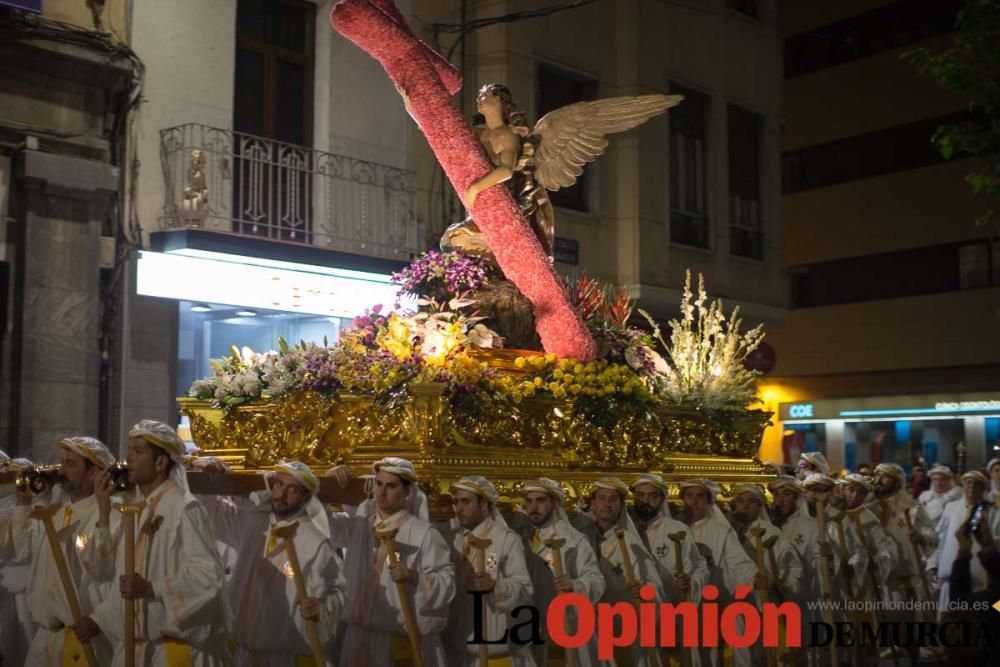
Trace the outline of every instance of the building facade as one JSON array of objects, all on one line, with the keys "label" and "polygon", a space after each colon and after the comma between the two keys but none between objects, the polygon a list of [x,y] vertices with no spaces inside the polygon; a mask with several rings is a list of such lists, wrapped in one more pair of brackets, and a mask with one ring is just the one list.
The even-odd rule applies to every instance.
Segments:
[{"label": "building facade", "polygon": [[[27,119],[42,120],[48,101],[31,68],[13,66],[29,46],[5,47],[4,77],[21,77],[32,94],[15,96],[22,106],[0,105],[0,125],[14,138],[0,160],[12,203],[4,262],[8,303],[4,341],[3,446],[45,460],[60,435],[94,432],[120,448],[130,424],[146,416],[178,424],[176,398],[233,344],[271,350],[279,340],[334,340],[342,326],[368,305],[394,303],[387,277],[416,253],[436,245],[441,232],[464,213],[388,78],[375,62],[333,31],[326,20],[333,0],[234,0],[108,3],[96,18],[84,2],[45,0],[43,18],[63,21],[70,13],[80,29],[122,46],[122,62],[98,59],[105,73],[65,74],[86,90],[66,101],[50,122],[53,136],[78,132],[67,124],[75,105],[87,111],[87,148],[114,141],[104,154],[73,152],[63,176],[87,192],[88,208],[74,209],[74,261],[33,252],[39,241],[12,235],[12,229],[27,229],[24,191],[33,180],[18,176],[24,168],[38,169]],[[582,272],[627,287],[641,306],[663,320],[675,316],[687,268],[705,275],[710,292],[742,307],[747,325],[782,321],[788,293],[780,218],[780,41],[775,0],[595,1],[546,15],[531,1],[412,0],[397,3],[417,34],[448,55],[465,73],[465,88],[457,99],[471,120],[477,87],[487,82],[505,82],[530,120],[572,102],[620,95],[679,92],[687,97],[682,105],[631,133],[616,137],[575,188],[556,193],[557,269],[571,280]],[[65,308],[30,292],[50,287],[34,259],[62,275]],[[108,105],[130,102],[120,119]],[[59,382],[66,397],[49,392],[51,382]]]},{"label": "building facade", "polygon": [[943,161],[929,140],[936,126],[962,120],[968,104],[917,73],[903,55],[912,48],[945,44],[963,2],[946,0],[897,2],[856,0],[849,2],[782,2],[779,14],[784,43],[784,107],[782,140],[782,217],[785,239],[785,260],[792,278],[791,306],[785,323],[768,331],[777,364],[762,393],[782,419],[765,442],[765,458],[795,458],[802,449],[824,450],[834,468],[872,461],[980,466],[993,455],[993,447],[1000,439],[1000,248],[989,230],[973,224],[981,209],[963,178],[970,169],[968,160]]}]

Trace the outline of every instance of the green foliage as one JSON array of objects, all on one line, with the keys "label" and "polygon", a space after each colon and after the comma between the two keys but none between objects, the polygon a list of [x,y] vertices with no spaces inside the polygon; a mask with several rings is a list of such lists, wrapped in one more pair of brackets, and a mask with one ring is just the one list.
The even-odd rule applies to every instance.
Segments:
[{"label": "green foliage", "polygon": [[923,47],[906,52],[902,56],[914,65],[919,73],[930,76],[941,85],[968,100],[968,108],[974,114],[970,121],[939,127],[932,139],[944,159],[976,158],[978,165],[966,178],[974,193],[986,201],[988,209],[977,221],[982,224],[998,222],[998,202],[1000,198],[1000,3],[995,0],[967,0],[965,8],[958,16],[955,32],[947,39],[947,44],[935,48]]}]

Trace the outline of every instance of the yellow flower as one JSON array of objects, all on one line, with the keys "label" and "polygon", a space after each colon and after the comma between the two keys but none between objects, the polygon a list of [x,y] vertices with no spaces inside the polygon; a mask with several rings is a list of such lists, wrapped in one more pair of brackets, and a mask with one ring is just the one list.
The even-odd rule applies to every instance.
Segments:
[{"label": "yellow flower", "polygon": [[560,385],[555,385],[555,387],[553,390],[553,395],[557,398],[562,398],[566,396],[566,392],[564,388]]},{"label": "yellow flower", "polygon": [[557,359],[556,355],[552,353],[547,353],[544,357],[546,363],[550,364],[554,363]]},{"label": "yellow flower", "polygon": [[572,374],[566,373],[562,375],[562,380],[564,384],[570,384],[574,382],[574,377]]},{"label": "yellow flower", "polygon": [[611,394],[615,392],[615,388],[613,385],[609,384],[605,385],[603,389],[606,394]]},{"label": "yellow flower", "polygon": [[555,379],[562,379],[562,378],[564,374],[562,370],[558,369],[555,369],[552,374]]},{"label": "yellow flower", "polygon": [[541,376],[536,376],[533,380],[533,384],[536,386],[540,386],[543,384],[543,380]]},{"label": "yellow flower", "polygon": [[570,393],[574,394],[579,394],[582,389],[581,385],[577,384],[572,384],[569,388]]},{"label": "yellow flower", "polygon": [[519,369],[523,369],[526,365],[526,361],[524,357],[519,357],[515,359],[514,363],[515,367]]},{"label": "yellow flower", "polygon": [[562,385],[556,382],[551,382],[548,386],[549,390],[556,394],[561,391],[564,395],[565,393],[562,387]]}]

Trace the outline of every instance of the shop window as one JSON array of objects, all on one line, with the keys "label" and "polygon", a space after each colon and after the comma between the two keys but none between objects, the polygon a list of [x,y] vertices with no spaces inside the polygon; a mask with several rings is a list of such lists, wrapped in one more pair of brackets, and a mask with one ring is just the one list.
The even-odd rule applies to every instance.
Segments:
[{"label": "shop window", "polygon": [[210,360],[229,355],[231,346],[249,347],[259,353],[277,349],[280,337],[291,344],[301,341],[332,345],[339,337],[341,331],[352,323],[350,319],[280,311],[273,311],[226,305],[179,301],[179,316],[177,382],[180,397],[185,395],[193,381],[211,375]]},{"label": "shop window", "polygon": [[706,135],[708,95],[671,83],[670,93],[684,95],[684,101],[669,113],[670,133],[670,242],[708,249],[710,242],[710,227],[707,215],[706,188]]},{"label": "shop window", "polygon": [[827,455],[826,438],[826,424],[822,422],[803,424],[788,424],[784,433],[782,445],[783,455],[783,463],[795,467],[799,460],[800,454],[807,452],[818,452]]},{"label": "shop window", "polygon": [[[598,79],[546,63],[539,62],[537,66],[536,79],[536,121],[551,111],[576,102],[596,100],[598,96]],[[549,194],[552,205],[582,212],[587,212],[591,210],[592,183],[594,175],[592,166],[587,166],[572,187],[560,189]]]}]

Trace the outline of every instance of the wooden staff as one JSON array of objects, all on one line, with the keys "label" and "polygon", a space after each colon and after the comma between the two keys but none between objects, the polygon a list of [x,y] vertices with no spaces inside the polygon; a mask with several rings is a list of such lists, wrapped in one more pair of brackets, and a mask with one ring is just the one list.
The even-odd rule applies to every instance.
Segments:
[{"label": "wooden staff", "polygon": [[[633,587],[638,583],[636,577],[630,553],[627,546],[625,529],[620,527],[615,529],[615,533],[620,553],[622,557],[624,569],[629,586]],[[654,648],[650,647],[646,649],[649,663],[654,667],[657,667],[660,663]],[[641,598],[636,598],[635,601],[637,609],[637,613],[640,611],[639,606],[641,602]]]},{"label": "wooden staff", "polygon": [[782,578],[774,551],[774,548],[778,540],[778,536],[774,535],[762,542],[762,545],[766,551],[769,565],[775,582],[775,587],[780,594],[783,589],[783,585]]},{"label": "wooden staff", "polygon": [[[684,570],[682,544],[686,535],[686,531],[679,531],[675,533],[668,533],[667,536],[673,543],[675,560],[675,577],[683,577],[685,573]],[[692,659],[690,648],[683,646],[683,640],[680,647],[680,655],[682,667],[691,667],[692,663]],[[679,587],[679,602],[684,602],[688,601],[690,594],[690,586],[683,589]]]},{"label": "wooden staff", "polygon": [[[467,537],[467,543],[478,552],[478,559],[475,566],[476,575],[481,575],[485,574],[485,569],[486,560],[485,549],[492,545],[492,540],[480,538],[474,535],[470,532]],[[481,635],[485,640],[487,631],[487,605],[486,596],[481,596],[481,624],[480,631]],[[488,661],[488,648],[487,644],[483,643],[479,645],[479,657],[480,667],[487,667]]]},{"label": "wooden staff", "polygon": [[[415,667],[423,667],[423,662],[419,631],[411,599],[404,583],[400,582],[395,582],[399,599],[402,608],[414,663]],[[382,541],[386,548],[389,565],[394,566],[400,561],[395,547],[394,540],[397,530],[375,531],[375,536]]]},{"label": "wooden staff", "polygon": [[[284,526],[271,528],[271,532],[283,540],[289,564],[292,570],[294,582],[296,587],[299,604],[303,604],[308,597],[294,540],[299,523],[296,521]],[[315,620],[308,618],[304,618],[308,638],[314,661],[318,667],[326,664],[323,650]]]},{"label": "wooden staff", "polygon": [[[767,531],[761,527],[754,527],[749,529],[749,532],[752,537],[756,553],[756,562],[759,573],[763,575],[766,581],[766,573],[764,557],[764,547],[762,542],[762,538]],[[768,602],[768,593],[766,584],[762,587],[757,589],[757,593],[762,612],[765,606]],[[768,667],[775,667],[777,660],[774,649],[765,647],[764,650]]]},{"label": "wooden staff", "polygon": [[[918,546],[911,537],[909,541],[912,549],[915,565],[918,570],[924,594],[927,601],[932,600],[930,588],[925,569],[925,564],[922,555]],[[908,532],[912,535],[914,531],[913,524],[908,509],[904,508],[903,513]]]},{"label": "wooden staff", "polygon": [[[136,518],[141,512],[146,502],[140,500],[133,503],[119,503],[114,505],[115,509],[123,514],[124,553],[124,571],[128,574],[135,574],[135,534]],[[135,667],[135,621],[136,601],[132,599],[125,599],[125,604],[123,622],[125,652],[124,659],[125,667]]]},{"label": "wooden staff", "polygon": [[[552,551],[552,567],[556,577],[562,577],[564,572],[561,551],[566,542],[565,538],[551,538],[544,541],[544,545]],[[566,667],[576,667],[576,656],[575,649],[565,648],[566,663]]]},{"label": "wooden staff", "polygon": [[[45,507],[35,507],[31,512],[30,516],[42,523],[46,536],[72,616],[74,625],[78,626],[81,622],[83,617],[77,592],[69,572],[65,557],[60,544],[53,522],[53,515],[61,509],[61,504],[56,503]],[[86,661],[89,667],[99,667],[93,647],[89,642],[81,642]],[[65,632],[75,632],[70,628],[65,628]]]},{"label": "wooden staff", "polygon": [[[826,599],[828,604],[824,608],[824,616],[827,623],[832,627],[834,623],[832,605],[832,591],[829,573],[831,565],[831,557],[823,553],[821,557],[821,573],[822,596]],[[826,524],[826,509],[825,494],[817,494],[816,504],[816,515],[818,527],[818,541],[821,547],[821,551],[825,551],[822,547],[829,545]],[[839,665],[839,657],[836,642],[830,642],[831,665]]]}]

